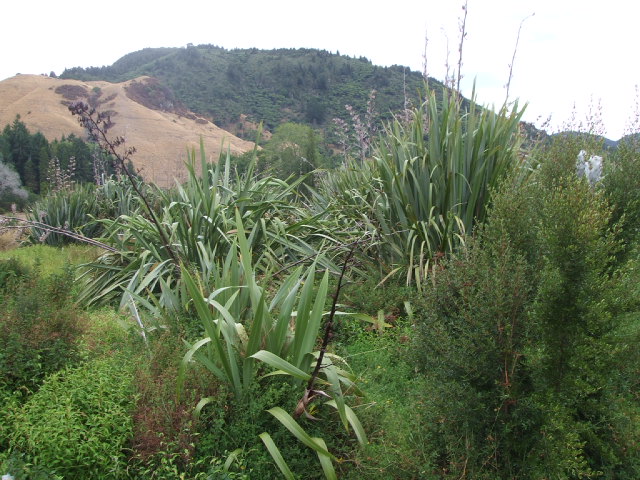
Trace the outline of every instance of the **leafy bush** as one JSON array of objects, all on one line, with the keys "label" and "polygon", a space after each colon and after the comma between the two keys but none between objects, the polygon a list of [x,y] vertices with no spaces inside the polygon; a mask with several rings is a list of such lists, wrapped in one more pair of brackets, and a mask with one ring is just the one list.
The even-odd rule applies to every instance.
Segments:
[{"label": "leafy bush", "polygon": [[617,244],[610,228],[610,210],[600,193],[574,175],[575,156],[563,157],[561,150],[552,150],[559,154],[543,161],[540,170],[518,189],[506,189],[497,197],[487,226],[467,253],[443,265],[421,306],[418,339],[419,365],[429,384],[423,395],[426,403],[428,444],[434,474],[448,479],[467,475],[471,478],[637,478],[639,458],[630,446],[637,442],[637,433],[623,420],[625,412],[636,417],[639,402],[630,395],[628,381],[612,380],[611,372],[618,370],[615,352],[627,348],[617,332],[632,320],[616,312],[621,308],[610,300],[617,297],[619,276],[612,274]]},{"label": "leafy bush", "polygon": [[0,385],[9,391],[21,390],[23,393],[35,391],[46,376],[79,359],[79,350],[76,342],[82,330],[82,318],[72,302],[71,291],[73,284],[73,272],[70,268],[60,274],[53,274],[48,277],[41,277],[40,270],[36,267],[26,276],[16,281],[14,288],[4,294],[6,299],[0,307],[3,321],[0,325]]},{"label": "leafy bush", "polygon": [[606,196],[613,207],[612,222],[622,221],[624,225],[622,232],[626,252],[637,240],[640,233],[640,195],[638,187],[640,183],[640,139],[636,135],[627,137],[620,142],[614,152],[610,155],[605,164],[605,174],[603,182]]},{"label": "leafy bush", "polygon": [[29,269],[14,257],[6,259],[0,259],[0,291],[10,290],[13,285],[20,279],[24,278],[29,273]]},{"label": "leafy bush", "polygon": [[148,470],[154,472],[151,478],[162,478],[158,472],[171,468],[191,475],[203,468],[194,461],[194,451],[197,440],[197,422],[194,421],[193,410],[197,402],[203,397],[219,395],[219,389],[215,381],[198,369],[192,368],[186,380],[186,393],[179,398],[176,391],[179,361],[182,356],[182,350],[184,346],[172,332],[164,332],[149,337],[147,354],[135,369],[135,377],[136,391],[139,398],[133,414],[133,436],[131,440],[131,453],[130,470],[143,471]]},{"label": "leafy bush", "polygon": [[36,465],[29,459],[25,455],[18,452],[4,452],[4,454],[0,454],[0,470],[10,476],[8,480],[65,480],[62,476],[56,474],[45,466]]},{"label": "leafy bush", "polygon": [[49,469],[66,478],[92,478],[99,479],[122,478],[126,462],[125,447],[132,434],[131,412],[135,403],[132,370],[132,365],[116,356],[90,361],[78,367],[68,368],[49,377],[38,392],[32,396],[15,416],[12,449],[24,453],[33,463]]},{"label": "leafy bush", "polygon": [[529,377],[522,353],[529,329],[526,308],[532,300],[526,265],[513,249],[504,246],[500,248],[475,249],[446,264],[436,276],[435,286],[416,307],[419,317],[419,327],[416,347],[419,369],[427,378],[428,385],[422,396],[425,407],[425,426],[432,473],[441,472],[456,477],[466,470],[470,478],[507,478],[503,472],[519,472],[519,451],[526,451],[531,432],[525,432],[519,425],[531,413],[521,398],[529,393]]}]

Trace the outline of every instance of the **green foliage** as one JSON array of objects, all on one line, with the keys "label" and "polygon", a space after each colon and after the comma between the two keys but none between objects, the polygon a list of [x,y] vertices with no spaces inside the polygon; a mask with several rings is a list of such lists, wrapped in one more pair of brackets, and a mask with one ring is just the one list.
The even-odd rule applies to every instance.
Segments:
[{"label": "green foliage", "polygon": [[13,257],[6,259],[0,259],[0,291],[10,290],[17,282],[27,276],[29,272],[29,268]]},{"label": "green foliage", "polygon": [[[201,150],[200,169],[205,175],[199,176],[196,171],[194,152],[189,167],[189,181],[170,192],[158,192],[157,207],[163,230],[177,256],[188,269],[194,268],[202,272],[207,279],[226,256],[234,242],[240,218],[247,233],[247,238],[258,271],[281,267],[286,262],[314,255],[316,250],[311,242],[319,236],[320,222],[297,204],[296,188],[301,180],[289,182],[270,177],[253,176],[253,165],[245,176],[233,178],[229,155],[215,166],[207,165],[205,152]],[[118,249],[117,253],[107,253],[88,267],[86,287],[81,296],[82,302],[97,303],[118,300],[124,305],[131,299],[124,291],[130,291],[134,296],[164,290],[159,299],[161,306],[171,308],[177,311],[181,310],[179,294],[184,291],[174,262],[166,248],[159,231],[150,219],[139,213],[133,213],[114,220],[104,220],[106,242]]]},{"label": "green foliage", "polygon": [[[100,232],[100,226],[93,221],[93,216],[97,216],[100,208],[99,202],[95,187],[91,185],[79,185],[70,191],[64,190],[48,195],[43,199],[36,202],[32,207],[28,215],[28,219],[33,222],[38,222],[47,226],[69,231],[91,238],[98,237]],[[74,241],[68,236],[50,231],[45,227],[34,227],[31,232],[30,241],[34,243],[45,243],[52,246],[60,246]]]},{"label": "green foliage", "polygon": [[607,198],[613,207],[612,223],[623,222],[622,238],[627,252],[637,240],[640,229],[640,195],[637,187],[640,183],[640,139],[637,135],[627,137],[619,142],[616,150],[609,155],[605,164],[603,184]]},{"label": "green foliage", "polygon": [[[296,178],[309,174],[321,165],[322,161],[318,147],[318,137],[311,127],[300,124],[288,122],[277,127],[273,135],[269,140],[264,149],[264,160],[267,164],[270,171],[279,178]],[[312,185],[312,179],[308,178],[306,182]]]},{"label": "green foliage", "polygon": [[[198,424],[193,415],[193,408],[197,401],[204,396],[226,396],[225,391],[207,375],[204,369],[191,368],[185,382],[184,394],[179,398],[176,393],[179,360],[182,356],[183,345],[174,332],[168,331],[153,332],[147,338],[146,347],[137,364],[134,381],[138,398],[136,407],[132,414],[133,420],[133,433],[130,443],[131,448],[128,470],[133,478],[173,479],[183,475],[191,479],[215,466],[209,462],[219,461],[219,457],[203,456],[196,458],[195,450],[198,439]],[[133,345],[141,345],[140,341]]]},{"label": "green foliage", "polygon": [[616,332],[629,325],[629,318],[616,314],[617,276],[612,276],[613,260],[618,248],[610,227],[610,210],[601,194],[575,175],[575,158],[572,151],[556,145],[542,162],[540,169],[518,189],[506,188],[497,197],[487,227],[465,253],[443,265],[443,270],[434,276],[434,288],[427,292],[423,304],[414,310],[420,313],[418,345],[419,364],[429,384],[424,393],[428,442],[434,475],[446,478],[540,478],[636,478],[638,457],[627,448],[637,440],[637,431],[630,430],[622,412],[636,416],[638,401],[629,396],[628,383],[612,381],[611,371],[617,371],[618,358],[611,353],[626,348]]},{"label": "green foliage", "polygon": [[490,192],[513,169],[521,167],[518,157],[520,141],[518,126],[522,113],[515,104],[510,111],[506,105],[498,112],[477,107],[473,101],[465,107],[457,96],[443,92],[441,100],[431,91],[426,102],[419,108],[412,110],[409,123],[396,119],[390,123],[374,149],[374,159],[363,163],[354,161],[327,176],[315,198],[318,203],[353,222],[359,230],[366,229],[377,244],[371,253],[381,266],[382,276],[401,270],[406,275],[407,283],[423,284],[435,256],[452,252],[464,241],[464,236],[472,233],[474,227],[484,221],[490,200]]},{"label": "green foliage", "polygon": [[[94,182],[94,151],[89,144],[72,134],[50,142],[39,132],[31,134],[18,114],[13,123],[5,126],[0,135],[0,161],[14,168],[18,174],[21,182],[31,193],[43,193],[48,189],[49,178],[57,173],[50,170],[50,160],[55,158],[62,170],[73,175],[73,180],[79,182]],[[112,173],[112,169],[107,168],[105,173]],[[68,171],[71,166],[73,171]]]},{"label": "green foliage", "polygon": [[425,432],[423,428],[424,400],[418,393],[425,389],[423,376],[416,375],[414,361],[415,353],[411,338],[417,333],[407,317],[399,318],[394,328],[385,330],[383,334],[359,331],[342,343],[340,352],[348,361],[353,370],[358,373],[359,383],[367,393],[361,404],[354,407],[368,434],[369,443],[353,453],[352,468],[348,468],[340,478],[357,479],[382,479],[426,478],[430,461]]},{"label": "green foliage", "polygon": [[[172,48],[146,49],[128,54],[109,67],[66,70],[60,77],[90,80],[125,81],[145,74],[156,78],[173,91],[176,97],[192,111],[215,119],[216,123],[233,131],[241,115],[247,115],[254,123],[263,122],[271,132],[280,124],[288,122],[306,122],[322,129],[328,134],[330,122],[336,117],[349,120],[345,105],[352,105],[356,111],[364,112],[369,92],[374,88],[377,92],[377,103],[383,119],[390,119],[391,113],[403,110],[405,103],[405,91],[410,102],[418,104],[418,93],[424,81],[421,73],[400,66],[384,67],[373,66],[367,59],[357,59],[325,51],[309,49],[280,49],[274,50],[240,49],[227,50],[213,45],[199,45],[186,48]],[[245,136],[244,131],[240,129],[235,133]],[[432,79],[434,85],[439,83]]]},{"label": "green foliage", "polygon": [[79,351],[76,342],[82,330],[82,317],[72,302],[71,289],[73,285],[73,271],[69,268],[62,273],[42,277],[39,268],[34,268],[29,274],[15,278],[2,293],[3,299],[0,310],[3,321],[0,325],[0,386],[9,392],[20,391],[23,395],[35,391],[47,376],[79,359]]},{"label": "green foliage", "polygon": [[470,253],[443,265],[444,269],[435,276],[435,286],[415,308],[419,316],[416,350],[420,370],[427,378],[428,385],[421,396],[425,406],[425,423],[430,471],[434,473],[440,471],[454,478],[466,473],[473,478],[519,478],[521,452],[527,452],[532,432],[523,429],[518,423],[535,420],[522,398],[528,393],[528,375],[523,364],[522,352],[529,327],[525,310],[532,296],[526,265],[516,252],[504,245],[485,249],[473,248]]},{"label": "green foliage", "polygon": [[15,480],[64,480],[62,476],[58,475],[50,469],[45,466],[36,465],[25,455],[18,452],[6,452],[6,459],[0,453],[0,471],[4,472],[8,472],[7,475],[11,475],[11,478]]},{"label": "green foliage", "polygon": [[[285,410],[290,412],[294,410],[300,394],[299,387],[276,376],[271,376],[253,384],[247,398],[241,401],[224,396],[222,390],[202,411],[200,417],[200,435],[196,448],[195,462],[209,457],[222,458],[226,457],[230,451],[239,447],[243,449],[246,464],[251,468],[251,478],[280,478],[279,472],[271,456],[260,439],[260,434],[268,432],[284,457],[291,470],[305,478],[314,479],[323,478],[323,472],[318,462],[318,457],[312,450],[301,443],[275,418],[265,411],[278,404]],[[330,438],[332,451],[348,453],[353,448],[344,434],[338,418],[328,410],[318,414],[319,422],[306,421],[304,427],[309,435]]]},{"label": "green foliage", "polygon": [[123,180],[108,178],[99,186],[88,184],[76,184],[51,193],[33,204],[28,212],[27,217],[32,226],[29,239],[30,243],[43,243],[53,246],[60,246],[75,242],[84,242],[60,232],[64,231],[82,236],[90,239],[100,237],[104,231],[103,224],[97,220],[108,218],[114,220],[120,215],[135,214],[139,208],[139,200],[135,196],[132,187]]},{"label": "green foliage", "polygon": [[36,245],[30,245],[13,249],[8,251],[0,252],[0,259],[5,260],[9,260],[13,259],[19,263],[22,269],[29,270],[37,266],[41,276],[46,277],[52,274],[61,274],[70,266],[75,266],[90,261],[94,256],[96,251],[91,247],[84,245],[69,245],[62,248],[57,248],[45,245],[40,244]]},{"label": "green foliage", "polygon": [[132,366],[118,357],[114,357],[94,360],[77,367],[66,369],[49,377],[38,392],[31,397],[15,415],[12,449],[24,453],[33,463],[51,470],[66,478],[122,478],[126,461],[124,449],[132,434],[131,411],[135,403],[132,376]]}]

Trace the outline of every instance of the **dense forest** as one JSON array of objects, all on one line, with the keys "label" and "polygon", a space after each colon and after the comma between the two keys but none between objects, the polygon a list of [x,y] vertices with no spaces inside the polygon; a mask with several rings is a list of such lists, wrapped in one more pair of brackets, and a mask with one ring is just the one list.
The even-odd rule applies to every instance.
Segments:
[{"label": "dense forest", "polygon": [[[73,181],[84,182],[94,182],[96,173],[94,169],[96,157],[102,157],[102,153],[89,142],[72,134],[50,141],[39,132],[30,132],[18,115],[13,123],[4,127],[0,135],[0,162],[11,167],[18,173],[22,185],[27,188],[30,192],[38,194],[47,191],[49,184],[53,181],[57,171],[72,172]],[[101,173],[112,174],[113,170],[108,168]]]},{"label": "dense forest", "polygon": [[[273,130],[279,124],[287,122],[305,123],[325,131],[331,130],[334,117],[349,121],[350,117],[344,106],[351,105],[359,114],[366,111],[368,98],[373,89],[376,93],[376,108],[382,119],[388,120],[392,112],[402,111],[409,102],[414,105],[419,104],[424,82],[422,74],[401,66],[383,67],[375,66],[366,58],[357,59],[320,50],[308,49],[280,49],[276,50],[238,49],[229,50],[211,45],[190,45],[185,48],[151,48],[128,54],[110,66],[66,69],[59,78],[119,82],[146,75],[159,79],[189,109],[199,114],[208,116],[218,125],[234,133],[251,137],[253,132],[245,132],[241,120],[245,114],[253,123],[264,122],[266,129]],[[435,86],[440,83],[430,78],[430,85]]]}]

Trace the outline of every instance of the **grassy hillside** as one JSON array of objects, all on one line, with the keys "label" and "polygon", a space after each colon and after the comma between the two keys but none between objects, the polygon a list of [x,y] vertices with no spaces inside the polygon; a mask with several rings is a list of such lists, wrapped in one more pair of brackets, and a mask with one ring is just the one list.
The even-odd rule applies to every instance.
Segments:
[{"label": "grassy hillside", "polygon": [[253,148],[253,144],[235,137],[207,120],[197,116],[187,110],[173,97],[172,93],[152,79],[144,77],[116,83],[101,81],[88,82],[35,75],[19,75],[0,82],[0,98],[4,99],[0,107],[0,126],[12,124],[17,114],[31,132],[41,132],[48,140],[73,134],[81,138],[85,137],[84,130],[70,113],[68,107],[72,102],[80,100],[96,107],[103,112],[110,112],[113,125],[110,134],[125,137],[128,145],[135,146],[134,165],[145,179],[164,186],[173,184],[173,178],[183,176],[187,149],[197,148],[202,138],[208,154],[217,159],[222,148],[229,148],[233,154],[240,154]]}]

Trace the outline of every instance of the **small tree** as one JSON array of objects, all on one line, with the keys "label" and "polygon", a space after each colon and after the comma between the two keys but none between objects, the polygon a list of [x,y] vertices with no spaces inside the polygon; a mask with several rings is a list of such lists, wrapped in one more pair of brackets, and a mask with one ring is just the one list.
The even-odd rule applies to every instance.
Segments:
[{"label": "small tree", "polygon": [[290,122],[281,125],[277,128],[269,142],[265,147],[265,157],[276,176],[283,178],[304,176],[308,174],[318,167],[321,157],[318,147],[318,136],[310,127]]}]

